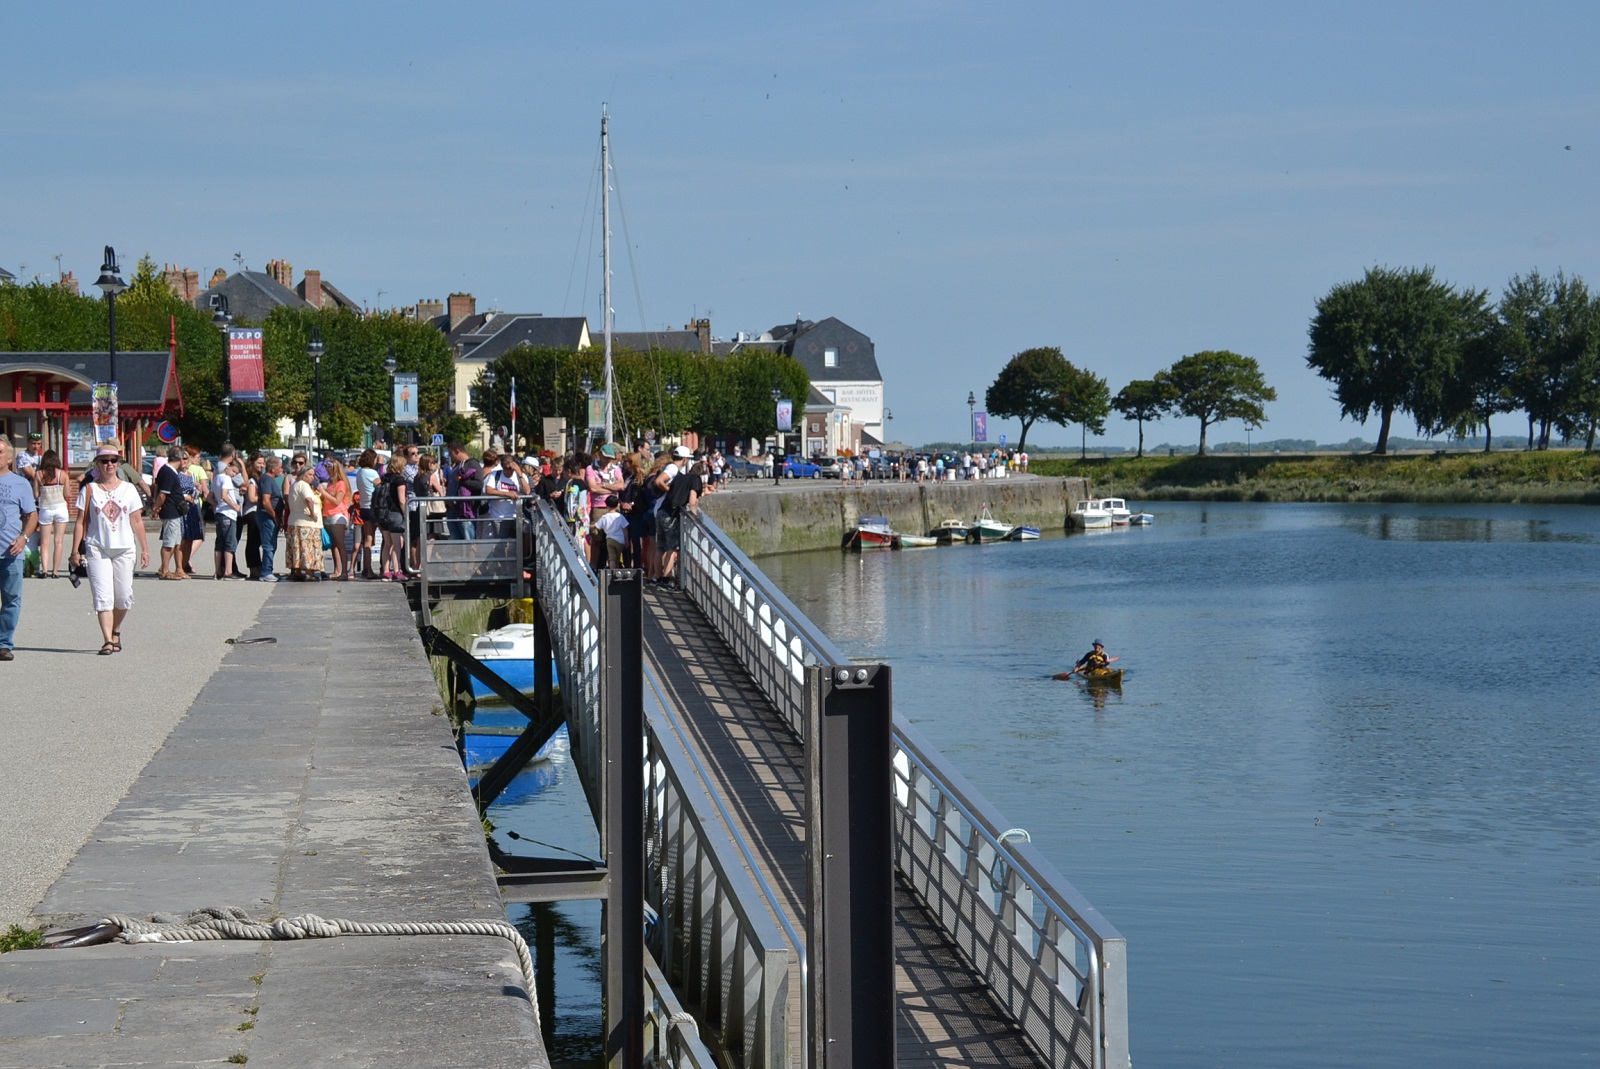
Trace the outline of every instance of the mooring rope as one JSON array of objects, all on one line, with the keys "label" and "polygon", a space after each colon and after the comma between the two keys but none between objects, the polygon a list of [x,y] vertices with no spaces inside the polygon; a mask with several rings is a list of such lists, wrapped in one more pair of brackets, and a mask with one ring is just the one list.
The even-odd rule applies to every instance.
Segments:
[{"label": "mooring rope", "polygon": [[484,935],[506,938],[515,949],[537,1025],[539,1016],[533,958],[520,932],[510,922],[494,920],[436,922],[367,923],[338,919],[328,919],[312,914],[281,918],[267,923],[256,922],[238,907],[210,907],[193,912],[186,920],[176,920],[157,913],[148,922],[118,915],[108,916],[102,923],[120,928],[118,938],[127,943],[227,940],[290,940],[341,936]]}]

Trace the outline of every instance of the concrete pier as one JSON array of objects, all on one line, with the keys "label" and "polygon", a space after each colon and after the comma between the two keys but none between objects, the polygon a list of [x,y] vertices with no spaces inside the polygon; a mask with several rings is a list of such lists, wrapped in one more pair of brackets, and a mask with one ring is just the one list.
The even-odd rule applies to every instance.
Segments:
[{"label": "concrete pier", "polygon": [[[82,844],[37,900],[62,848],[14,851],[12,836],[32,836],[43,807],[6,826],[4,921],[58,926],[95,921],[106,915],[184,914],[206,906],[240,906],[258,920],[309,913],[359,922],[503,920],[504,914],[474,806],[401,587],[391,584],[162,583],[140,579],[121,654],[98,658],[86,595],[61,581],[28,581],[16,658],[0,679],[5,730],[25,743],[0,757],[7,791],[24,764],[44,762],[32,785],[60,800],[120,792],[106,816],[87,832],[83,813],[72,813],[66,838]],[[32,1067],[122,1064],[295,1066],[549,1066],[513,944],[499,937],[426,935],[134,945],[15,952],[0,956],[0,1065]],[[90,754],[130,752],[107,786]],[[185,708],[162,739],[164,719],[140,714],[147,703]],[[66,706],[49,697],[55,678],[75,694]],[[129,781],[126,767],[151,750],[154,756]],[[226,645],[234,638],[276,638],[274,643]],[[16,914],[32,895],[32,919]]]}]

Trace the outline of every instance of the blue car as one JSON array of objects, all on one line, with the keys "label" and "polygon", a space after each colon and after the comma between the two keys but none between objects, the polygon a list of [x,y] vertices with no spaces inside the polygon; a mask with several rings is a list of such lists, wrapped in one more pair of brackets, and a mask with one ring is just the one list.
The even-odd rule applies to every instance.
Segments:
[{"label": "blue car", "polygon": [[821,469],[819,465],[797,456],[789,456],[785,461],[783,472],[784,478],[819,478],[821,474]]}]

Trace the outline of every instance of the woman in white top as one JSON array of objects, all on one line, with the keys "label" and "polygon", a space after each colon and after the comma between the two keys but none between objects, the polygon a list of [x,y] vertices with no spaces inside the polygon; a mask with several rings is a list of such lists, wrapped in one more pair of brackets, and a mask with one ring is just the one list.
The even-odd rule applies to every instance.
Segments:
[{"label": "woman in white top", "polygon": [[85,547],[82,558],[75,549],[70,562],[75,566],[81,558],[86,564],[93,600],[104,641],[99,655],[109,655],[121,651],[121,625],[133,602],[132,585],[136,548],[138,567],[148,566],[148,551],[142,515],[143,502],[137,490],[118,476],[120,453],[115,446],[103,446],[96,453],[92,472],[95,481],[84,484],[76,503],[79,512],[73,544]]},{"label": "woman in white top", "polygon": [[218,463],[218,470],[212,481],[212,490],[216,529],[214,545],[214,578],[219,580],[230,579],[236,569],[235,559],[238,537],[238,522],[242,508],[241,475],[237,457]]}]

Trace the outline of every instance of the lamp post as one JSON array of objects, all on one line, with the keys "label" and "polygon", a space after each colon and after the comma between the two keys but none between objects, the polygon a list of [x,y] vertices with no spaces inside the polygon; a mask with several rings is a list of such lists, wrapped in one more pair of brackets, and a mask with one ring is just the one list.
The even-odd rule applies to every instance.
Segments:
[{"label": "lamp post", "polygon": [[223,341],[222,366],[222,403],[224,411],[224,425],[225,441],[231,441],[231,366],[229,348],[229,332],[232,322],[232,318],[228,310],[228,300],[225,294],[213,294],[212,299],[214,310],[212,322],[222,335]]},{"label": "lamp post", "polygon": [[313,420],[312,449],[317,449],[320,438],[320,362],[324,352],[324,347],[319,327],[313,325],[307,349],[313,361],[314,372]]},{"label": "lamp post", "polygon": [[973,422],[976,399],[974,392],[970,391],[967,400],[969,410],[969,422],[968,426],[969,434],[969,445],[975,443],[975,430]]},{"label": "lamp post", "polygon": [[[389,344],[387,354],[384,364],[384,368],[390,380],[391,407],[391,420],[387,421],[395,430],[399,428],[393,426],[393,408],[394,376],[397,370],[397,362],[393,344]],[[391,450],[399,443],[395,442],[390,444]]]},{"label": "lamp post", "polygon": [[[674,380],[669,380],[665,388],[665,390],[671,400],[671,410],[670,423],[675,426],[677,422],[676,415],[676,399],[682,389],[681,385]],[[681,442],[681,431],[679,437]]]},{"label": "lamp post", "polygon": [[773,465],[774,483],[775,487],[780,486],[781,470],[783,457],[782,440],[782,432],[776,428],[776,405],[782,394],[781,388],[775,384],[771,390],[771,396],[774,404],[775,418],[775,424]]},{"label": "lamp post", "polygon": [[[493,389],[497,376],[492,366],[486,366],[481,376],[484,386],[483,406],[485,415],[489,417],[492,424],[492,405]],[[492,425],[488,430],[492,436],[493,432]]]},{"label": "lamp post", "polygon": [[[126,283],[120,278],[116,256],[113,246],[104,246],[104,260],[100,275],[95,284],[106,295],[109,311],[109,357],[108,380],[115,390],[117,380],[116,318],[115,314],[116,296],[127,289]],[[115,429],[120,447],[121,420],[119,415]]]},{"label": "lamp post", "polygon": [[592,443],[593,427],[589,426],[588,420],[589,408],[589,398],[593,388],[593,380],[586,371],[580,381],[580,386],[583,398],[583,409],[585,426],[584,437],[585,452]]}]

